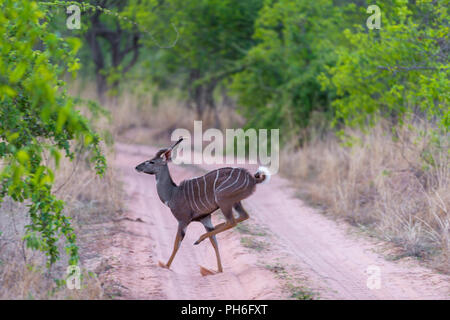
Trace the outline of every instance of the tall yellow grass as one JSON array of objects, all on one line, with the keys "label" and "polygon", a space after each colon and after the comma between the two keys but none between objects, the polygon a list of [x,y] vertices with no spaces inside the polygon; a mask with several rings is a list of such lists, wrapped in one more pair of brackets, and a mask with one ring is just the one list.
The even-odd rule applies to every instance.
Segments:
[{"label": "tall yellow grass", "polygon": [[328,214],[344,218],[351,223],[367,227],[376,235],[403,248],[402,254],[425,258],[433,262],[433,266],[445,272],[449,272],[450,242],[450,177],[449,140],[444,136],[436,137],[431,130],[432,124],[422,121],[416,121],[400,129],[396,135],[391,134],[391,128],[386,124],[380,124],[368,133],[347,130],[347,133],[354,138],[353,143],[344,145],[331,134],[324,139],[311,141],[298,151],[289,146],[282,151],[281,164],[282,170],[295,180],[303,196],[313,203],[323,207]]},{"label": "tall yellow grass", "polygon": [[[173,130],[177,128],[183,128],[193,131],[194,120],[201,120],[203,129],[204,130],[215,126],[214,115],[211,110],[205,112],[202,119],[198,119],[194,109],[188,107],[186,103],[176,96],[166,97],[155,103],[153,97],[148,88],[129,88],[129,90],[123,92],[118,98],[110,99],[102,106],[111,113],[111,122],[108,127],[116,141],[141,144],[165,144],[170,141],[170,136]],[[243,126],[245,122],[243,118],[237,114],[235,110],[218,102],[218,113],[220,120],[220,124],[222,128],[233,128]],[[76,82],[71,85],[71,94],[87,99],[96,100],[95,85]]]}]

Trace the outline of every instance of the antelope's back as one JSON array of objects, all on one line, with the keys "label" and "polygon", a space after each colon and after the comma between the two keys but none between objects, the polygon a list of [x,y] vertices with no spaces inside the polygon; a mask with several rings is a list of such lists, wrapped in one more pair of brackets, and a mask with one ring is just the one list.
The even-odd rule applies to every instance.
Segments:
[{"label": "antelope's back", "polygon": [[182,190],[185,198],[192,212],[205,214],[213,212],[220,206],[226,203],[232,205],[237,202],[250,196],[255,190],[256,181],[253,175],[243,168],[236,168],[226,167],[211,171],[203,176],[185,180],[179,185]]}]

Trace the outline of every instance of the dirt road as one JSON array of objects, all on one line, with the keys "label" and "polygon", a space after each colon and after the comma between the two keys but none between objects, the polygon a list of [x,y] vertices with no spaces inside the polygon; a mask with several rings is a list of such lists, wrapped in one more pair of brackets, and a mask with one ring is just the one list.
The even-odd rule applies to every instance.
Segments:
[{"label": "dirt road", "polygon": [[[252,218],[246,223],[263,227],[267,232],[267,253],[258,253],[242,246],[240,234],[236,231],[228,231],[218,235],[218,239],[225,273],[204,277],[199,274],[199,265],[216,270],[214,251],[207,240],[195,247],[192,243],[205,231],[200,223],[192,223],[188,228],[186,236],[170,270],[158,267],[158,260],[166,261],[172,249],[177,224],[169,209],[158,199],[154,177],[136,173],[133,166],[153,155],[156,149],[140,146],[117,144],[115,165],[121,172],[127,197],[124,217],[120,223],[121,232],[115,235],[113,240],[115,260],[107,277],[118,282],[123,289],[123,298],[147,299],[275,299],[288,298],[291,294],[285,290],[286,281],[281,279],[267,267],[268,261],[277,261],[278,265],[285,265],[302,277],[306,285],[317,294],[317,298],[328,299],[450,299],[450,282],[448,276],[440,275],[422,267],[414,260],[388,261],[377,252],[381,245],[360,235],[349,233],[346,224],[339,224],[316,212],[294,196],[294,192],[287,181],[277,175],[273,176],[269,184],[258,185],[256,192],[243,203]],[[170,165],[171,174],[176,183],[199,174],[186,166]],[[371,281],[379,271],[379,289],[376,280]]]}]

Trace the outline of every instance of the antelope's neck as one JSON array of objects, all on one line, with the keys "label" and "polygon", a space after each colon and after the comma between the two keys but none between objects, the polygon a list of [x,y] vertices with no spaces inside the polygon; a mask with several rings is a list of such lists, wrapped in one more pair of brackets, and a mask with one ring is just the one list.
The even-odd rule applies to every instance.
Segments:
[{"label": "antelope's neck", "polygon": [[161,201],[167,205],[168,203],[171,199],[173,194],[177,187],[176,185],[171,178],[168,166],[165,166],[160,172],[156,174],[156,178],[157,192],[159,197]]}]

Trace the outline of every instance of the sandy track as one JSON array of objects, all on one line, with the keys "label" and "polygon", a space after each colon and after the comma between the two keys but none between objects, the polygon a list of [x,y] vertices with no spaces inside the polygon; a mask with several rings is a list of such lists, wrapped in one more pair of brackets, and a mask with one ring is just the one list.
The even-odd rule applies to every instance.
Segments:
[{"label": "sandy track", "polygon": [[[199,223],[191,223],[170,270],[163,269],[157,266],[159,260],[166,261],[171,253],[176,232],[177,223],[170,211],[159,199],[156,192],[155,178],[149,175],[139,174],[134,170],[134,166],[155,152],[155,150],[118,144],[115,164],[122,172],[124,188],[127,192],[126,211],[124,216],[128,219],[121,221],[122,232],[116,236],[121,245],[117,247],[116,257],[120,258],[114,265],[113,277],[125,288],[124,298],[145,299],[274,299],[284,297],[279,285],[269,270],[256,266],[256,257],[246,252],[240,245],[240,238],[234,233],[224,234],[218,237],[224,270],[222,274],[206,277],[200,276],[199,265],[216,270],[216,262],[213,249],[208,240],[196,246],[192,245],[204,231],[204,227]],[[170,169],[173,179],[178,182],[193,176],[191,171],[172,165]]]},{"label": "sandy track", "polygon": [[[204,277],[199,274],[199,264],[216,270],[214,251],[207,240],[195,247],[192,243],[205,231],[200,223],[192,223],[188,228],[186,236],[170,270],[157,267],[158,260],[166,261],[172,249],[177,223],[170,210],[158,199],[154,177],[134,172],[134,166],[154,154],[155,149],[141,146],[117,144],[115,166],[120,169],[127,194],[125,219],[120,222],[121,232],[114,236],[115,254],[118,258],[110,275],[126,289],[123,298],[148,299],[278,299],[288,297],[272,273],[261,266],[256,255],[241,247],[238,233],[228,231],[219,235],[218,239],[225,273]],[[294,191],[284,179],[274,175],[269,184],[258,186],[255,193],[243,203],[254,222],[265,227],[272,235],[271,240],[276,248],[270,255],[279,254],[281,259],[307,278],[309,286],[323,299],[450,299],[450,281],[448,276],[440,275],[422,267],[412,260],[391,262],[376,253],[377,245],[371,241],[348,233],[345,225],[341,225],[315,212],[294,196]],[[372,290],[367,287],[368,267],[379,267],[381,278],[381,288]],[[185,167],[170,165],[171,174],[176,183],[197,175]]]}]

